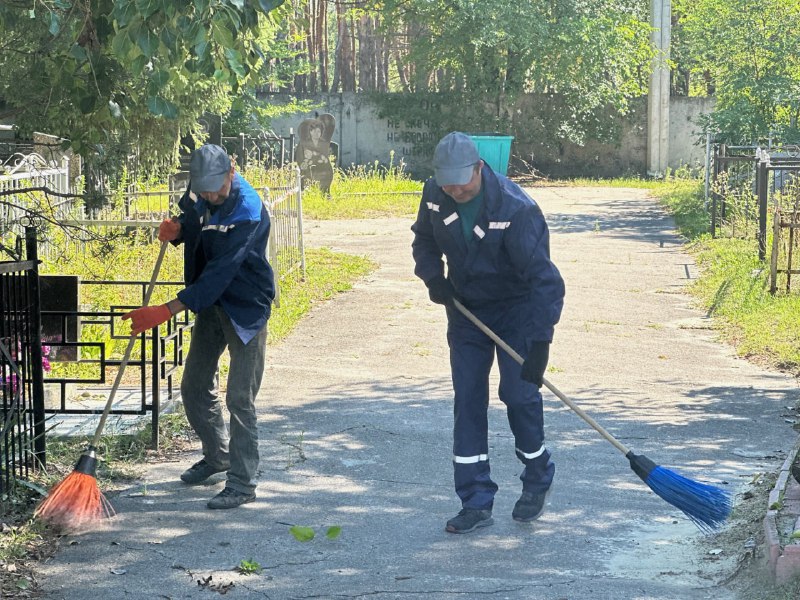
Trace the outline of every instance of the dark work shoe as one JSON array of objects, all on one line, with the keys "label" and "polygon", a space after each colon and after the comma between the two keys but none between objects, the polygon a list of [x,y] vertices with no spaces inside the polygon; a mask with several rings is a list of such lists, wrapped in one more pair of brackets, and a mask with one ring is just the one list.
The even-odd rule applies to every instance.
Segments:
[{"label": "dark work shoe", "polygon": [[238,491],[226,486],[222,491],[210,500],[207,504],[208,509],[227,509],[234,508],[246,503],[253,502],[256,498],[255,493],[246,493]]},{"label": "dark work shoe", "polygon": [[491,510],[470,509],[464,508],[454,517],[447,521],[445,530],[451,533],[464,534],[481,527],[485,527],[493,524],[493,520]]},{"label": "dark work shoe", "polygon": [[544,512],[546,501],[549,496],[550,490],[540,493],[526,492],[524,491],[516,503],[512,512],[512,516],[514,520],[522,522],[529,522],[538,519]]},{"label": "dark work shoe", "polygon": [[203,482],[216,473],[227,471],[227,468],[218,468],[210,465],[203,459],[193,465],[188,469],[182,473],[180,477],[183,482],[187,484],[198,484]]}]

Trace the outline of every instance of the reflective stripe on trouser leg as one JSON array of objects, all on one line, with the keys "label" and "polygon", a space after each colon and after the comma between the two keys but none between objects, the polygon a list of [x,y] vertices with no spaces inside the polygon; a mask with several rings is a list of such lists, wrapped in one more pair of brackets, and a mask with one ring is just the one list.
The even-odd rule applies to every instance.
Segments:
[{"label": "reflective stripe on trouser leg", "polygon": [[464,508],[491,509],[497,486],[491,479],[488,455],[488,424],[487,415],[489,396],[489,376],[494,354],[493,344],[485,335],[459,315],[452,313],[452,309],[448,309],[448,338],[454,394],[453,462],[455,488]]},{"label": "reflective stripe on trouser leg", "polygon": [[214,467],[224,469],[229,468],[229,444],[228,431],[218,397],[217,364],[226,344],[225,337],[215,308],[213,306],[199,312],[196,316],[181,384],[181,396],[188,421],[201,441],[204,460]]},{"label": "reflective stripe on trouser leg", "polygon": [[[542,397],[537,386],[521,379],[521,366],[505,352],[500,349],[498,356],[500,375],[499,397],[506,405],[509,424],[515,439],[515,448],[518,459],[525,465],[520,478],[523,484],[523,490],[535,493],[546,491],[550,486],[554,477],[555,465],[550,459],[550,454],[544,444],[543,407]],[[516,343],[509,342],[514,348],[525,350],[521,353],[524,357],[527,352],[523,341],[515,340]],[[509,330],[506,335],[512,339],[520,336]]]}]

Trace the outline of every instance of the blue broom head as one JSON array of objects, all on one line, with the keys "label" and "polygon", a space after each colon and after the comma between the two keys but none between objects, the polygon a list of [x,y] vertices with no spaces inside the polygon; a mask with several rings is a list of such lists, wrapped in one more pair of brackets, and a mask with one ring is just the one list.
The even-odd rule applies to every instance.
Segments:
[{"label": "blue broom head", "polygon": [[644,456],[629,453],[628,457],[632,468],[657,495],[683,512],[705,533],[710,533],[722,526],[732,511],[732,498],[730,493],[714,486],[689,479],[675,472],[655,464]]}]

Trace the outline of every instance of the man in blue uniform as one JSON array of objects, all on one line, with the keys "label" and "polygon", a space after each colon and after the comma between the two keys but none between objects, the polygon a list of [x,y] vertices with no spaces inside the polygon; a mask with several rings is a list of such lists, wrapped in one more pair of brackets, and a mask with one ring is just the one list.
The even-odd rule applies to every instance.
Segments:
[{"label": "man in blue uniform", "polygon": [[[549,256],[549,231],[540,208],[519,186],[495,172],[480,159],[476,146],[468,135],[453,131],[438,143],[433,157],[434,177],[426,182],[413,232],[415,236],[412,246],[416,274],[426,284],[432,301],[446,306],[454,400],[454,426],[453,455],[455,488],[463,509],[446,524],[446,532],[465,533],[492,524],[492,508],[497,486],[491,479],[488,450],[489,375],[496,351],[500,376],[499,398],[505,405],[518,459],[523,463],[521,495],[513,508],[512,518],[526,523],[541,516],[556,469],[544,444],[543,413],[541,387],[556,323],[560,318],[564,294],[564,281]],[[522,366],[499,348],[453,306],[454,297],[526,359]],[[448,266],[445,276],[443,256]]]},{"label": "man in blue uniform", "polygon": [[[132,321],[132,333],[137,334],[169,320],[173,314],[189,309],[196,315],[181,385],[181,392],[188,420],[202,442],[203,458],[183,473],[180,478],[187,484],[199,484],[215,473],[227,471],[226,487],[207,503],[210,509],[232,508],[255,500],[256,474],[259,461],[255,400],[263,375],[267,335],[267,323],[275,293],[273,271],[265,256],[270,228],[270,218],[257,192],[235,171],[225,149],[208,143],[193,153],[190,164],[190,188],[178,203],[182,213],[177,220],[164,220],[159,229],[159,240],[184,244],[185,288],[172,300],[163,305],[142,307],[122,316]],[[227,347],[230,357],[226,402],[231,418],[228,431],[217,394],[217,373],[219,358]]]}]

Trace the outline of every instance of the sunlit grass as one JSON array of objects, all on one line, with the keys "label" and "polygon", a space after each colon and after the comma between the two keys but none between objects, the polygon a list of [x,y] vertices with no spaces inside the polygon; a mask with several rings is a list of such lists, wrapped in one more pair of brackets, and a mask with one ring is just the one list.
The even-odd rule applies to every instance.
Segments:
[{"label": "sunlit grass", "polygon": [[370,218],[385,216],[413,216],[418,209],[423,183],[412,179],[405,171],[402,163],[395,165],[392,157],[388,166],[382,166],[377,162],[364,166],[353,166],[336,172],[331,187],[329,197],[322,193],[318,187],[310,187],[303,192],[304,216],[317,219],[347,219]]},{"label": "sunlit grass", "polygon": [[689,289],[704,309],[713,317],[721,335],[735,346],[738,353],[796,374],[800,374],[800,346],[796,343],[800,336],[800,294],[769,293],[769,261],[759,262],[757,240],[722,237],[714,239],[709,234],[710,217],[704,206],[703,188],[701,180],[687,181],[679,180],[671,183],[665,182],[650,188],[674,216],[679,230],[691,243],[686,247],[694,257],[700,270],[700,276]]}]

